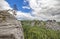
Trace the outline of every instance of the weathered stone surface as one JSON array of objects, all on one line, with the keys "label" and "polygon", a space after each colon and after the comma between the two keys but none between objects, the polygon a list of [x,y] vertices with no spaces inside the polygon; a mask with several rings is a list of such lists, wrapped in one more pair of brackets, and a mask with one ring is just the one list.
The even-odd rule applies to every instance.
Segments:
[{"label": "weathered stone surface", "polygon": [[[11,14],[6,10],[7,11],[3,10],[5,11],[0,11],[0,39],[24,39],[22,26],[21,23],[22,22],[20,22]],[[13,35],[13,38],[10,36]],[[9,37],[7,37],[4,36],[8,36]],[[2,37],[6,37],[5,38],[4,38]]]},{"label": "weathered stone surface", "polygon": [[46,26],[46,28],[54,30],[60,30],[60,25],[55,21],[47,21]]}]

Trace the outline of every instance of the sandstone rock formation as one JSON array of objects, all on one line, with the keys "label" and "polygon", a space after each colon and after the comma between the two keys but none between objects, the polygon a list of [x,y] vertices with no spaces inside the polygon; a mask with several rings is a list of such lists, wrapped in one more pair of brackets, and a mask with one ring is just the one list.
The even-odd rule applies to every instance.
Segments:
[{"label": "sandstone rock formation", "polygon": [[2,10],[4,11],[0,11],[0,39],[24,39],[22,26],[21,24],[22,23],[18,21],[13,15],[8,12],[8,10]]}]

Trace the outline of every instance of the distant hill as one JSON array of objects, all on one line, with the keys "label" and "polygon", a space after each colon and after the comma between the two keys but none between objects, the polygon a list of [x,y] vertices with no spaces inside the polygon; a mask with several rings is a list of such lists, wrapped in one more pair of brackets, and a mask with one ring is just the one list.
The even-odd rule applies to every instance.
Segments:
[{"label": "distant hill", "polygon": [[41,26],[39,27],[43,26],[47,28],[48,29],[59,30],[60,30],[60,22],[55,22],[57,21],[53,20],[41,21],[35,20],[31,21],[27,20],[20,21],[22,22],[22,25],[29,26]]}]

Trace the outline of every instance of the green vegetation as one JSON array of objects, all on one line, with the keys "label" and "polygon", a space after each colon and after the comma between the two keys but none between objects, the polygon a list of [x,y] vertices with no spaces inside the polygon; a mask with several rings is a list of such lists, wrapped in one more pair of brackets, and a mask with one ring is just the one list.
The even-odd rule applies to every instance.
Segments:
[{"label": "green vegetation", "polygon": [[21,21],[23,26],[33,26],[31,25],[36,26],[45,26],[46,22],[44,21],[40,21],[36,20],[35,22],[35,20],[31,21],[27,20],[29,21],[25,20],[22,20],[24,21]]},{"label": "green vegetation", "polygon": [[24,22],[25,24],[23,26],[24,34],[24,38],[27,39],[60,39],[60,31],[55,31],[50,29],[46,29],[43,25],[42,27],[40,26],[34,26],[26,25],[26,22]]},{"label": "green vegetation", "polygon": [[60,22],[56,22],[59,24],[60,26]]},{"label": "green vegetation", "polygon": [[60,32],[58,31],[48,30],[42,27],[34,26],[33,27],[29,26],[23,26],[24,34],[25,39],[60,39]]}]

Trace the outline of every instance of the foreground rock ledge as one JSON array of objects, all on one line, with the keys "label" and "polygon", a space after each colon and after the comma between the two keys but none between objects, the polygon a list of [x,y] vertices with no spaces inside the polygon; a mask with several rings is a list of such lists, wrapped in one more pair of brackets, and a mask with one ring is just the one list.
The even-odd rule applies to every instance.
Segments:
[{"label": "foreground rock ledge", "polygon": [[21,23],[22,22],[20,22],[14,17],[15,16],[11,14],[6,10],[2,10],[4,11],[0,11],[0,39],[24,39],[22,26]]}]

